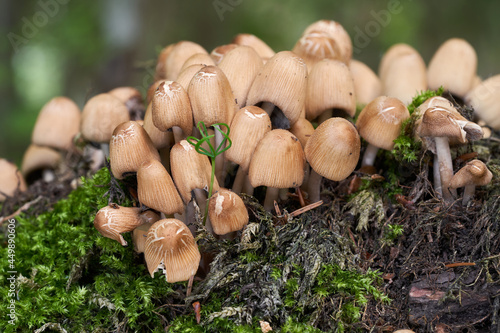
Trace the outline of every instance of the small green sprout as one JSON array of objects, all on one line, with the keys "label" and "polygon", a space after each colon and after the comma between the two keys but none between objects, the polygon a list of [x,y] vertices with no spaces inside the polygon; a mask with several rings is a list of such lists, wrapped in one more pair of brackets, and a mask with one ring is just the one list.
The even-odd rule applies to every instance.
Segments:
[{"label": "small green sprout", "polygon": [[[197,127],[202,137],[201,139],[191,136],[186,138],[187,142],[194,146],[195,150],[200,154],[210,157],[212,166],[210,186],[208,196],[209,200],[212,195],[214,181],[215,175],[215,162],[216,156],[220,155],[231,147],[232,143],[229,137],[230,129],[228,125],[224,123],[219,123],[213,124],[214,129],[218,131],[222,134],[224,138],[217,148],[213,147],[210,141],[215,135],[209,135],[205,122],[201,121],[197,123]],[[206,205],[203,223],[205,225],[208,214],[208,205]],[[210,149],[208,150],[202,147],[202,145],[205,141]],[[227,133],[221,129],[222,126],[227,129]],[[225,145],[227,140],[227,146]]]}]

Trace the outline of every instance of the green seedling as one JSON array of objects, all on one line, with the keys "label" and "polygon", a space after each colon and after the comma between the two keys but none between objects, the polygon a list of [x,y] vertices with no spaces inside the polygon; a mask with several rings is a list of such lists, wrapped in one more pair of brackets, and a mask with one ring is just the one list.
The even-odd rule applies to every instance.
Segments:
[{"label": "green seedling", "polygon": [[[216,156],[220,155],[231,147],[232,143],[229,137],[230,129],[228,125],[224,123],[219,123],[213,124],[214,129],[222,134],[223,139],[219,145],[215,149],[209,140],[215,136],[215,134],[209,135],[207,128],[203,121],[197,123],[197,127],[201,135],[201,139],[191,136],[187,137],[186,139],[190,144],[194,146],[195,150],[200,154],[210,157],[211,161],[212,168],[211,173],[211,178],[208,196],[209,199],[212,195],[213,187],[215,175],[215,162]],[[205,225],[208,214],[208,205],[206,205],[203,223]],[[209,150],[202,147],[202,143],[206,142],[209,148]],[[227,129],[227,133],[222,130],[221,127],[225,127]]]}]

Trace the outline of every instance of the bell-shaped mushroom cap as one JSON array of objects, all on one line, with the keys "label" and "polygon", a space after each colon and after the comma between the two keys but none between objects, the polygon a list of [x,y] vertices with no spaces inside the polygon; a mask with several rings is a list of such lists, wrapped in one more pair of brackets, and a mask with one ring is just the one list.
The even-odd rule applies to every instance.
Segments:
[{"label": "bell-shaped mushroom cap", "polygon": [[159,130],[164,132],[175,126],[181,127],[185,135],[191,135],[193,126],[193,118],[190,100],[187,93],[179,83],[170,81],[166,81],[159,85],[152,100],[152,119],[154,124]]},{"label": "bell-shaped mushroom cap", "polygon": [[339,109],[344,111],[351,117],[355,116],[356,106],[356,101],[354,92],[354,85],[350,71],[346,64],[337,60],[325,59],[314,65],[310,72],[307,83],[306,102],[306,118],[310,120],[314,119],[328,109]]},{"label": "bell-shaped mushroom cap", "polygon": [[144,128],[134,121],[128,121],[117,126],[114,131],[110,143],[110,160],[111,170],[115,178],[119,179],[123,179],[126,173],[130,173],[137,172],[141,164],[152,159],[160,160],[159,154]]},{"label": "bell-shaped mushroom cap", "polygon": [[470,91],[476,75],[477,65],[477,56],[473,47],[465,40],[457,38],[453,38],[444,42],[438,49],[429,62],[428,71],[428,83],[429,89],[437,90],[441,86],[448,90],[453,94],[462,98]]},{"label": "bell-shaped mushroom cap", "polygon": [[403,47],[401,52],[392,51],[387,57],[388,60],[384,59],[384,67],[381,66],[380,78],[382,83],[382,93],[387,96],[400,99],[403,103],[408,104],[412,101],[413,97],[419,92],[427,89],[427,76],[425,63],[419,53],[415,50],[411,51],[412,48]]},{"label": "bell-shaped mushroom cap", "polygon": [[486,124],[496,130],[500,130],[500,73],[487,79],[478,85],[468,93],[465,99],[467,104],[473,106],[475,112],[479,118],[486,122]]},{"label": "bell-shaped mushroom cap", "polygon": [[149,106],[151,103],[154,96],[156,90],[161,83],[166,82],[168,82],[165,80],[159,80],[154,82],[150,85],[147,91],[146,104]]},{"label": "bell-shaped mushroom cap", "polygon": [[307,69],[303,60],[291,51],[283,51],[278,53],[267,62],[256,77],[249,91],[246,104],[249,105],[257,105],[263,102],[268,102],[273,104],[281,110],[292,126],[299,118],[305,102],[307,81]]},{"label": "bell-shaped mushroom cap", "polygon": [[218,65],[226,54],[235,48],[238,47],[238,44],[230,43],[232,44],[227,44],[218,46],[214,48],[210,54],[216,65]]},{"label": "bell-shaped mushroom cap", "polygon": [[482,186],[489,184],[491,181],[493,176],[491,172],[482,161],[476,159],[468,162],[465,166],[460,169],[452,178],[450,184],[450,188],[457,188],[464,187],[469,185]]},{"label": "bell-shaped mushroom cap", "polygon": [[166,76],[166,60],[175,46],[174,42],[173,44],[170,44],[163,48],[158,56],[155,72],[155,75],[154,80],[157,81],[161,80],[165,80]]},{"label": "bell-shaped mushroom cap", "polygon": [[140,212],[140,216],[144,221],[144,223],[133,230],[132,235],[132,239],[134,246],[134,250],[138,253],[144,253],[145,245],[148,231],[152,225],[156,222],[161,219],[160,215],[156,213],[152,210],[147,210],[141,213]]},{"label": "bell-shaped mushroom cap", "polygon": [[230,126],[231,130],[229,136],[232,143],[231,147],[225,152],[225,157],[229,160],[241,166],[244,170],[248,170],[251,158],[256,146],[265,134],[271,130],[271,122],[270,118],[266,112],[260,108],[255,106],[247,106],[236,112]]},{"label": "bell-shaped mushroom cap", "polygon": [[176,213],[182,213],[184,210],[184,206],[181,198],[174,184],[170,175],[160,162],[156,160],[151,160],[143,163],[137,172],[137,181],[138,185],[137,190],[139,200],[142,204],[168,215]]},{"label": "bell-shaped mushroom cap", "polygon": [[127,108],[128,108],[131,120],[138,120],[143,118],[144,114],[144,110],[143,99],[141,93],[137,89],[132,87],[125,86],[123,87],[118,87],[111,90],[107,92],[117,98],[124,103]]},{"label": "bell-shaped mushroom cap", "polygon": [[[185,140],[182,140],[173,146],[170,153],[170,160],[172,177],[185,204],[189,203],[191,199],[191,191],[194,189],[208,189],[210,185],[212,168],[208,157],[197,152],[192,145]],[[214,179],[214,185],[213,190],[217,191],[219,187],[216,177]]]},{"label": "bell-shaped mushroom cap", "polygon": [[379,65],[378,72],[380,79],[384,78],[391,63],[397,58],[401,56],[413,54],[418,53],[413,47],[407,44],[402,43],[398,43],[391,46],[383,55],[380,61]]},{"label": "bell-shaped mushroom cap", "polygon": [[264,61],[265,61],[273,57],[275,53],[267,44],[260,39],[254,35],[250,34],[243,33],[235,36],[232,42],[238,45],[244,45],[252,47],[259,55]]},{"label": "bell-shaped mushroom cap", "polygon": [[402,123],[410,117],[409,111],[403,103],[398,99],[384,96],[380,96],[375,99],[364,107],[359,116],[356,123],[359,133],[364,139],[374,146],[387,150],[392,150],[394,144],[394,140],[400,135]]},{"label": "bell-shaped mushroom cap", "polygon": [[150,103],[147,109],[144,117],[144,121],[142,126],[147,133],[156,149],[160,150],[168,147],[169,148],[174,141],[173,132],[171,131],[164,131],[166,132],[160,130],[154,125],[153,120],[152,103]]},{"label": "bell-shaped mushroom cap", "polygon": [[123,246],[127,246],[128,244],[121,234],[124,232],[128,232],[133,230],[145,222],[145,221],[140,215],[141,209],[136,207],[123,207],[116,204],[111,204],[100,209],[97,213],[94,219],[94,227],[105,237],[118,241]]},{"label": "bell-shaped mushroom cap", "polygon": [[340,50],[342,55],[341,59],[344,63],[348,64],[351,59],[352,55],[352,42],[350,36],[341,24],[332,20],[320,20],[313,23],[306,28],[303,35],[307,34],[313,31],[319,31],[327,33],[330,37],[334,39]]},{"label": "bell-shaped mushroom cap", "polygon": [[250,163],[249,172],[249,179],[252,187],[265,186],[276,188],[286,188],[301,186],[304,177],[305,159],[304,153],[301,145],[299,141],[293,134],[286,130],[281,129],[277,129],[266,133],[256,147]]},{"label": "bell-shaped mushroom cap", "polygon": [[307,66],[309,73],[314,64],[324,59],[330,59],[343,61],[343,55],[339,47],[336,43],[336,41],[325,32],[317,31],[311,31],[300,38],[295,45],[292,51],[303,59]]},{"label": "bell-shaped mushroom cap", "polygon": [[13,196],[17,191],[21,192],[26,191],[27,187],[23,177],[20,172],[14,164],[5,159],[0,159],[0,202],[4,202],[6,198],[5,195],[9,196]]},{"label": "bell-shaped mushroom cap", "polygon": [[439,96],[435,96],[430,98],[425,101],[418,107],[414,110],[414,115],[416,116],[417,120],[418,121],[426,110],[433,107],[439,107],[447,109],[454,113],[455,113],[459,114],[458,110],[454,107],[451,101],[443,97]]},{"label": "bell-shaped mushroom cap", "polygon": [[52,148],[31,144],[25,152],[23,158],[21,166],[21,171],[25,178],[29,183],[32,178],[33,174],[40,170],[47,169],[56,170],[61,161],[61,154]]},{"label": "bell-shaped mushroom cap", "polygon": [[185,61],[179,73],[181,72],[188,67],[194,65],[201,65],[199,64],[206,66],[215,66],[215,63],[211,56],[207,53],[198,53],[194,54]]},{"label": "bell-shaped mushroom cap", "polygon": [[66,97],[55,97],[45,104],[39,114],[32,133],[32,143],[36,145],[50,147],[55,149],[68,150],[73,146],[73,138],[79,131],[81,114],[77,105],[70,99]]},{"label": "bell-shaped mushroom cap", "polygon": [[209,217],[214,233],[218,235],[224,235],[231,232],[242,230],[247,224],[249,220],[249,216],[243,200],[235,193],[229,190],[220,188],[209,200],[208,209]]},{"label": "bell-shaped mushroom cap", "polygon": [[358,162],[360,153],[360,146],[361,146],[359,134],[353,124],[342,118],[335,117],[327,120],[318,126],[308,141],[305,148],[305,154],[308,162],[315,172],[322,176],[331,180],[338,181],[345,179],[353,172]]},{"label": "bell-shaped mushroom cap", "polygon": [[167,282],[172,283],[182,281],[186,281],[196,273],[201,259],[201,256],[193,236],[187,226],[182,222],[176,219],[163,219],[158,221],[149,229],[144,252],[146,262],[150,274],[154,278],[154,273],[161,269],[165,275]]},{"label": "bell-shaped mushroom cap", "polygon": [[108,143],[110,140],[114,129],[120,124],[130,120],[128,108],[117,98],[108,93],[104,93],[95,96],[88,100],[84,107],[82,112],[80,130],[83,137],[87,140],[99,143]]},{"label": "bell-shaped mushroom cap", "polygon": [[380,80],[378,76],[367,65],[360,61],[352,59],[349,65],[354,85],[355,96],[357,103],[362,104],[367,104],[382,94],[382,85]]},{"label": "bell-shaped mushroom cap", "polygon": [[206,66],[197,72],[190,82],[187,90],[191,104],[195,125],[203,121],[207,127],[217,123],[224,123],[229,124],[234,116],[235,108],[237,107],[231,87],[227,78],[221,69],[216,66]]},{"label": "bell-shaped mushroom cap", "polygon": [[313,125],[307,119],[303,118],[299,118],[299,120],[290,128],[290,132],[296,136],[299,140],[304,149],[306,145],[308,140],[315,130]]},{"label": "bell-shaped mushroom cap", "polygon": [[179,83],[184,89],[187,92],[190,83],[192,79],[202,68],[207,67],[204,65],[200,64],[196,64],[188,67],[181,71],[176,81],[175,82]]},{"label": "bell-shaped mushroom cap", "polygon": [[231,87],[239,108],[241,108],[246,105],[246,103],[248,92],[256,76],[263,66],[262,60],[253,48],[243,45],[235,48],[227,53],[218,65],[226,75]]},{"label": "bell-shaped mushroom cap", "polygon": [[177,77],[179,74],[184,63],[193,55],[199,53],[208,53],[203,47],[196,43],[189,41],[180,41],[173,47],[165,61],[165,70],[166,72],[165,79],[169,81],[176,81]]}]

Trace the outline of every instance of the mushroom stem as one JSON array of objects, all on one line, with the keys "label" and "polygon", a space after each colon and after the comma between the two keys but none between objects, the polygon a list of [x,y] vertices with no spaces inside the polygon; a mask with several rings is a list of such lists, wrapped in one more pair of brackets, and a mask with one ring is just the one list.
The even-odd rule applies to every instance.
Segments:
[{"label": "mushroom stem", "polygon": [[466,185],[464,189],[463,199],[462,200],[462,204],[465,206],[472,198],[474,196],[475,190],[476,185]]},{"label": "mushroom stem", "polygon": [[309,201],[313,203],[319,201],[320,199],[320,192],[321,182],[323,177],[311,168],[310,171],[308,183],[308,197]]},{"label": "mushroom stem", "polygon": [[433,170],[434,184],[434,189],[439,198],[442,198],[443,195],[441,181],[440,171],[438,167],[439,163],[437,156],[438,155],[434,155],[434,160],[433,164],[434,166]]},{"label": "mushroom stem", "polygon": [[373,166],[374,164],[375,159],[377,155],[379,148],[371,144],[368,144],[362,159],[362,167],[365,166]]},{"label": "mushroom stem", "polygon": [[[207,210],[206,211],[207,201],[207,196],[205,191],[201,189],[194,189],[194,191],[196,202],[199,207],[201,215],[202,214],[206,214]],[[206,215],[205,226],[208,232],[213,233],[213,230],[209,219]]]},{"label": "mushroom stem", "polygon": [[274,201],[277,201],[279,197],[279,188],[267,187],[265,199],[264,203],[264,207],[266,211],[270,212],[273,210],[274,206]]},{"label": "mushroom stem", "polygon": [[328,109],[319,115],[318,120],[318,124],[320,124],[332,117],[333,113],[333,109]]},{"label": "mushroom stem", "polygon": [[106,159],[109,159],[110,152],[109,149],[109,143],[101,143],[100,146],[101,146],[101,150],[102,150],[104,154]]},{"label": "mushroom stem", "polygon": [[[220,153],[222,154],[217,155],[215,159],[215,176],[217,179],[218,183],[222,185],[223,187],[224,181],[223,176],[222,175],[224,167],[224,153]],[[220,127],[218,125],[214,125],[215,133],[215,147],[213,148],[217,149],[224,139],[224,136],[222,135]]]},{"label": "mushroom stem", "polygon": [[233,192],[238,194],[242,192],[244,186],[247,173],[245,172],[241,166],[240,166],[237,171],[236,176],[233,183],[232,190]]},{"label": "mushroom stem", "polygon": [[456,191],[449,188],[451,180],[453,176],[453,165],[450,151],[449,146],[449,139],[446,137],[435,137],[436,153],[438,161],[438,165],[433,167],[439,167],[442,189],[443,199],[446,203],[450,203],[453,199],[453,195],[457,196],[456,195]]},{"label": "mushroom stem", "polygon": [[247,173],[245,180],[243,191],[243,193],[245,193],[252,196],[254,192],[254,188],[251,184]]},{"label": "mushroom stem", "polygon": [[271,115],[275,107],[275,105],[273,103],[269,102],[263,102],[261,106],[262,109],[269,115]]},{"label": "mushroom stem", "polygon": [[177,143],[185,139],[186,137],[184,134],[183,130],[179,127],[177,126],[173,126],[172,129],[174,137],[175,143]]},{"label": "mushroom stem", "polygon": [[54,181],[56,177],[55,178],[55,173],[50,169],[43,169],[42,174],[42,178],[44,182],[48,183]]}]

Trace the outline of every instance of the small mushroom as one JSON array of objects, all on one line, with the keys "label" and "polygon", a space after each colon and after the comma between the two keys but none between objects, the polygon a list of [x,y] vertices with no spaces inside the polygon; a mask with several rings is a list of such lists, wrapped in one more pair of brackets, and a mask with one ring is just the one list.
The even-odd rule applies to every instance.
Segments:
[{"label": "small mushroom", "polygon": [[125,232],[129,232],[148,221],[140,215],[142,209],[135,207],[123,207],[116,204],[111,204],[100,209],[97,213],[94,219],[94,227],[105,237],[118,241],[123,246],[127,246],[128,244],[121,234]]},{"label": "small mushroom", "polygon": [[466,205],[474,195],[476,185],[477,186],[482,186],[486,185],[490,183],[492,178],[492,174],[491,172],[482,161],[476,159],[468,162],[465,166],[460,169],[452,178],[450,182],[450,188],[458,188],[465,187],[462,202],[463,205]]},{"label": "small mushroom", "polygon": [[209,201],[209,216],[214,233],[218,235],[225,235],[243,229],[248,224],[249,216],[243,200],[235,193],[229,190],[221,188],[217,193],[213,194]]},{"label": "small mushroom", "polygon": [[17,192],[21,192],[26,191],[27,187],[23,177],[19,171],[15,164],[5,159],[0,159],[0,202],[3,202],[6,198],[6,196],[13,196]]}]

